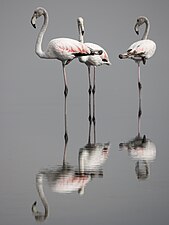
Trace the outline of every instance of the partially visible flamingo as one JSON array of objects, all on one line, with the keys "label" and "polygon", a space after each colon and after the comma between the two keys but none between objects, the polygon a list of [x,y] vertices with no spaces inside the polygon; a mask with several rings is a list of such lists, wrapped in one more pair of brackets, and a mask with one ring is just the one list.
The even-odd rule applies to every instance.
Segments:
[{"label": "partially visible flamingo", "polygon": [[[88,91],[89,93],[89,120],[91,124],[92,120],[95,122],[94,112],[95,110],[95,106],[93,103],[93,120],[91,117],[91,92],[93,93],[93,97],[94,99],[95,89],[95,71],[97,66],[106,65],[111,65],[107,52],[101,47],[99,45],[92,43],[85,43],[85,45],[94,50],[101,50],[103,53],[99,55],[91,55],[79,57],[79,61],[86,64],[88,68],[89,89]],[[85,33],[84,26],[84,21],[82,17],[77,18],[79,37],[79,41],[82,43],[84,43],[84,31]],[[93,89],[92,87],[90,69],[92,65],[94,68],[93,85]]]},{"label": "partially visible flamingo", "polygon": [[[42,51],[42,43],[43,37],[47,28],[49,19],[47,11],[43,8],[42,7],[38,7],[34,12],[32,17],[31,19],[31,23],[34,28],[36,28],[36,19],[42,16],[44,17],[44,21],[36,41],[35,50],[36,54],[41,58],[50,59],[57,59],[61,61],[62,63],[64,80],[64,84],[65,88],[64,91],[65,99],[66,99],[68,92],[67,78],[66,75],[65,66],[69,63],[75,58],[81,56],[87,55],[102,54],[102,51],[97,51],[93,50],[82,43],[76,40],[68,38],[62,38],[52,39],[49,43],[46,51]],[[66,103],[65,105],[65,115],[66,113]],[[68,138],[66,132],[65,137]]]},{"label": "partially visible flamingo", "polygon": [[124,59],[128,58],[129,59],[133,59],[138,65],[138,82],[139,94],[142,87],[140,80],[140,63],[142,60],[143,64],[145,64],[147,59],[151,58],[154,54],[156,50],[156,45],[154,41],[147,39],[148,37],[149,32],[150,28],[150,23],[147,17],[141,16],[142,17],[138,17],[137,21],[134,27],[135,32],[139,35],[139,27],[145,23],[146,26],[145,29],[143,36],[141,40],[134,43],[129,47],[126,53],[118,55],[120,59]]}]

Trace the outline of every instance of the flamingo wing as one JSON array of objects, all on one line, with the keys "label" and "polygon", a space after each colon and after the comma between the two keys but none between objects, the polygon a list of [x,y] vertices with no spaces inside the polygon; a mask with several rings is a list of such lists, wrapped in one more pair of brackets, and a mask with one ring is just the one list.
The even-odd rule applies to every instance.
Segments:
[{"label": "flamingo wing", "polygon": [[65,38],[56,38],[58,39],[54,39],[49,42],[48,47],[46,53],[47,54],[52,58],[56,58],[60,60],[71,60],[76,57],[76,54],[90,54],[90,49],[84,44],[77,41],[73,39]]},{"label": "flamingo wing", "polygon": [[91,65],[95,66],[99,66],[105,64],[109,65],[111,64],[107,53],[102,47],[96,44],[92,43],[85,43],[86,46],[94,50],[101,50],[103,53],[100,55],[89,56],[87,59],[88,63]]},{"label": "flamingo wing", "polygon": [[151,57],[152,57],[155,52],[156,49],[156,45],[153,41],[149,40],[141,40],[139,41],[138,41],[132,44],[127,51],[128,56],[141,57],[145,57],[147,59]]}]

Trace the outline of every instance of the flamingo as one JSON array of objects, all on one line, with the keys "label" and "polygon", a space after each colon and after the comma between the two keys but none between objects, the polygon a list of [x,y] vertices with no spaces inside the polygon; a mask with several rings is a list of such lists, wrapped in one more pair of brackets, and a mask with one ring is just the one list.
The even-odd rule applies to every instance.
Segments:
[{"label": "flamingo", "polygon": [[[95,124],[95,118],[94,116],[95,106],[93,102],[93,120],[91,117],[91,92],[93,93],[93,97],[94,99],[95,91],[95,77],[96,71],[95,71],[97,66],[106,65],[111,65],[107,52],[101,47],[99,45],[92,43],[85,43],[85,45],[94,50],[101,50],[102,52],[102,54],[98,55],[93,55],[83,56],[79,57],[79,61],[86,64],[88,68],[89,90],[88,88],[89,96],[89,120],[91,124],[92,120]],[[84,29],[84,21],[82,17],[77,18],[79,37],[79,41],[82,43],[84,43],[84,34],[85,30]],[[92,65],[94,68],[93,84],[93,88],[92,89],[91,76],[90,69]],[[94,100],[93,101],[94,103]]]},{"label": "flamingo", "polygon": [[[68,38],[60,38],[52,39],[49,43],[47,48],[45,52],[42,49],[42,44],[43,38],[47,28],[49,19],[47,11],[43,8],[42,7],[38,7],[34,12],[32,17],[31,19],[31,23],[34,28],[36,28],[36,21],[39,17],[43,16],[44,17],[44,21],[36,41],[35,50],[36,54],[41,58],[48,59],[57,59],[61,61],[62,63],[64,82],[64,87],[65,85],[64,91],[65,99],[66,99],[68,92],[67,78],[66,73],[65,66],[71,62],[74,58],[86,55],[102,54],[102,51],[97,51],[93,50],[89,47],[88,47],[84,44],[76,40]],[[65,105],[65,115],[66,113],[66,103]],[[65,137],[66,138],[68,138],[66,132]]]},{"label": "flamingo", "polygon": [[144,16],[142,16],[137,18],[137,21],[134,27],[134,29],[137,35],[139,35],[139,27],[145,23],[146,26],[145,29],[143,36],[140,41],[134,42],[128,49],[126,53],[122,54],[119,55],[119,58],[122,59],[132,59],[137,63],[138,67],[138,82],[139,94],[142,87],[140,80],[140,63],[142,60],[143,64],[146,64],[146,60],[152,57],[154,54],[156,50],[156,45],[154,41],[147,39],[148,37],[149,32],[150,28],[150,24],[149,19]]}]

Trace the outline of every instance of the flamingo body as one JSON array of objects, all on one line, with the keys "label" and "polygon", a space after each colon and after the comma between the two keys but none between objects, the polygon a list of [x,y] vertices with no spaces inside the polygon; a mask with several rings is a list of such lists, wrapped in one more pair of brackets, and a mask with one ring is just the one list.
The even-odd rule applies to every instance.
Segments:
[{"label": "flamingo body", "polygon": [[79,61],[86,64],[88,66],[100,66],[105,64],[106,65],[111,65],[107,52],[101,47],[99,45],[92,43],[85,43],[86,46],[93,49],[94,50],[100,50],[104,52],[100,55],[96,55],[90,56],[92,55],[88,56],[90,55],[86,56],[83,56],[79,57]]},{"label": "flamingo body", "polygon": [[136,61],[141,61],[143,57],[144,58],[147,59],[151,58],[154,54],[156,50],[156,45],[154,41],[150,40],[139,40],[141,41],[134,42],[128,49],[126,53],[120,55],[119,57],[124,59],[125,58],[130,58]]},{"label": "flamingo body", "polygon": [[147,59],[151,58],[154,54],[156,50],[156,45],[154,41],[147,39],[149,32],[150,28],[150,24],[148,18],[144,17],[139,17],[137,20],[137,21],[134,28],[136,33],[139,34],[139,27],[143,24],[144,24],[145,22],[146,26],[143,36],[141,40],[133,43],[128,49],[126,53],[118,55],[120,59],[125,59],[127,58],[132,59],[136,62],[138,63],[141,61],[143,61],[143,64],[145,64]]},{"label": "flamingo body", "polygon": [[45,51],[46,58],[55,59],[57,59],[61,61],[72,60],[77,56],[75,55],[79,53],[84,54],[90,54],[91,50],[85,45],[73,39],[67,38],[56,38],[58,39],[54,39],[49,42],[46,52]]},{"label": "flamingo body", "polygon": [[88,172],[90,172],[98,170],[105,161],[107,160],[110,148],[110,143],[100,144],[102,143],[98,143],[96,144],[92,144],[94,145],[89,144],[84,147],[80,149],[79,154],[79,162],[81,171]]}]

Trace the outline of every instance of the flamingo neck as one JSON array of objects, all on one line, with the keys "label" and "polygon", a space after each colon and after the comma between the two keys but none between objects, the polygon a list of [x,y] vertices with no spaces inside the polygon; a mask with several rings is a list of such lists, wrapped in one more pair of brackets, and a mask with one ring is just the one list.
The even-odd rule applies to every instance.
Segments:
[{"label": "flamingo neck", "polygon": [[80,24],[78,24],[78,28],[79,36],[79,42],[84,43],[84,37],[82,33],[82,25]]},{"label": "flamingo neck", "polygon": [[79,41],[79,42],[84,43],[84,38],[80,30]]},{"label": "flamingo neck", "polygon": [[146,18],[145,22],[146,26],[143,36],[141,40],[146,40],[148,37],[149,32],[150,28],[150,24],[148,19]]},{"label": "flamingo neck", "polygon": [[46,218],[48,216],[49,210],[47,199],[46,200],[45,194],[43,188],[43,174],[39,173],[41,174],[37,174],[36,179],[36,186],[38,193],[43,205],[45,210],[44,214],[42,213],[40,214]]},{"label": "flamingo neck", "polygon": [[45,53],[42,49],[42,45],[43,37],[46,31],[48,24],[48,15],[46,11],[44,13],[44,21],[40,31],[38,35],[35,47],[35,51],[38,56],[42,58],[46,58],[46,54]]}]

